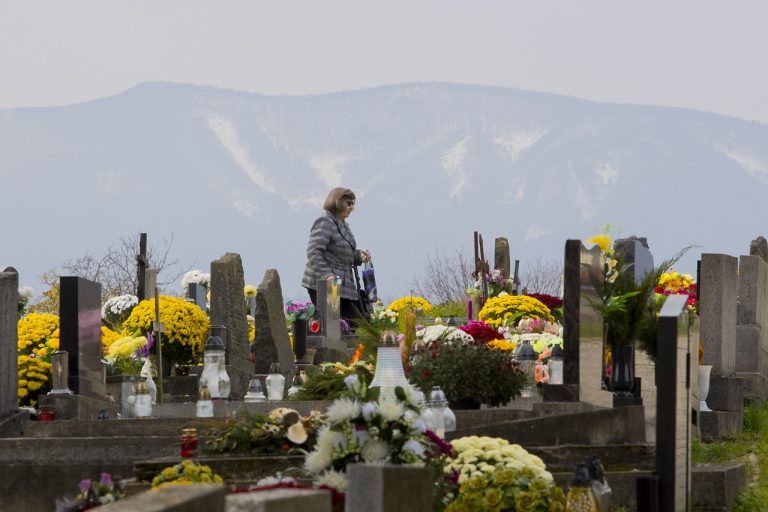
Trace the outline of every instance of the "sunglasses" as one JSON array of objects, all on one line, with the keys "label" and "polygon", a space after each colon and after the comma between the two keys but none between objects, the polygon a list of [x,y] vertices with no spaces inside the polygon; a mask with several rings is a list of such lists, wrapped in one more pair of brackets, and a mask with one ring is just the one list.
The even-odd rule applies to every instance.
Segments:
[{"label": "sunglasses", "polygon": [[347,207],[356,205],[355,204],[355,201],[353,200],[347,200],[346,203]]}]

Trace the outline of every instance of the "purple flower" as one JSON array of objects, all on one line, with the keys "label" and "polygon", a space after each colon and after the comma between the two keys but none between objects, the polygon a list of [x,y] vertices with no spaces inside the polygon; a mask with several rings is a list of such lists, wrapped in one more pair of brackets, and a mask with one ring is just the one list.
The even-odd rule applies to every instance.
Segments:
[{"label": "purple flower", "polygon": [[151,349],[154,345],[155,341],[152,332],[147,332],[146,336],[147,340],[147,344],[143,347],[137,350],[141,357],[149,357]]},{"label": "purple flower", "polygon": [[431,430],[426,430],[424,433],[425,436],[437,446],[441,453],[450,457],[453,457],[453,449],[451,444],[445,441],[438,436]]},{"label": "purple flower", "polygon": [[102,472],[101,474],[100,483],[101,486],[107,486],[107,487],[112,485],[112,479],[110,474],[106,472]]},{"label": "purple flower", "polygon": [[89,479],[85,479],[80,481],[79,486],[81,493],[83,493],[87,492],[91,485],[91,480]]},{"label": "purple flower", "polygon": [[344,319],[340,319],[340,327],[342,334],[349,334],[350,330],[350,327],[348,322]]}]

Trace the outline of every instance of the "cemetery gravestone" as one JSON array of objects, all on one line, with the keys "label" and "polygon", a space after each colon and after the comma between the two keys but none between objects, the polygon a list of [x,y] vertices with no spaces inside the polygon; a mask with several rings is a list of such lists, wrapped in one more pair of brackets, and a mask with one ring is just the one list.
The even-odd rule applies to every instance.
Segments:
[{"label": "cemetery gravestone", "polygon": [[[227,365],[242,375],[246,386],[253,367],[248,358],[250,349],[248,335],[248,328],[245,309],[244,289],[245,285],[242,261],[239,254],[227,253],[219,259],[211,263],[211,296],[210,311],[211,325],[220,325],[226,327],[225,353]],[[241,396],[245,393],[245,389],[235,389],[235,380],[233,380],[232,396]]]},{"label": "cemetery gravestone", "polygon": [[693,364],[689,372],[688,366],[691,360],[691,354],[698,354],[698,345],[689,335],[689,324],[687,308],[687,295],[670,295],[661,310],[658,323],[658,340],[657,381],[659,392],[657,400],[656,473],[658,480],[659,512],[671,512],[689,510],[688,498],[690,493],[691,469],[691,416],[695,401],[692,397],[691,388],[697,384],[689,376],[695,376],[697,365]]},{"label": "cemetery gravestone", "polygon": [[495,239],[494,268],[501,270],[503,276],[506,278],[510,278],[511,264],[508,238],[500,237]]},{"label": "cemetery gravestone", "polygon": [[0,272],[0,420],[18,411],[18,394],[17,340],[18,306],[19,297],[18,292],[18,275],[14,269],[9,267]]},{"label": "cemetery gravestone", "polygon": [[60,349],[69,352],[69,388],[79,395],[104,400],[106,392],[106,384],[102,368],[101,323],[101,284],[75,276],[62,276],[60,282]]},{"label": "cemetery gravestone", "polygon": [[320,278],[317,282],[317,311],[321,319],[322,335],[308,337],[308,345],[316,348],[315,362],[333,362],[342,360],[346,358],[346,346],[342,341],[340,322],[340,287],[336,286],[337,290],[334,294],[332,289],[334,285],[329,285],[327,280]]},{"label": "cemetery gravestone", "polygon": [[198,283],[189,283],[187,290],[187,298],[193,302],[205,312],[207,305],[207,288]]},{"label": "cemetery gravestone", "polygon": [[768,337],[766,331],[768,327],[768,263],[758,255],[740,256],[739,263],[736,338],[736,371],[738,376],[744,379],[746,397],[763,401],[768,399]]},{"label": "cemetery gravestone", "polygon": [[271,363],[280,363],[282,372],[286,377],[286,381],[290,383],[290,377],[293,372],[293,353],[291,349],[284,311],[284,305],[279,275],[276,269],[270,269],[265,272],[264,278],[257,291],[256,302],[255,321],[257,328],[254,344],[255,358],[255,373],[260,374],[268,374]]}]

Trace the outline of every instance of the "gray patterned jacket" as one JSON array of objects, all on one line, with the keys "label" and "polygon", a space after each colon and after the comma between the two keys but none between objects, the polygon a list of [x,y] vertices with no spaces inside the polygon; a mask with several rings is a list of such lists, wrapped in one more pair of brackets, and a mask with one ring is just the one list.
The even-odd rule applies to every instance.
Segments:
[{"label": "gray patterned jacket", "polygon": [[358,293],[355,284],[352,269],[353,264],[358,265],[362,263],[360,251],[356,249],[356,241],[347,223],[326,211],[322,216],[315,220],[311,229],[307,249],[307,256],[308,260],[302,280],[301,285],[306,288],[316,290],[317,279],[325,279],[331,274],[340,276],[342,280],[341,298],[358,300]]}]

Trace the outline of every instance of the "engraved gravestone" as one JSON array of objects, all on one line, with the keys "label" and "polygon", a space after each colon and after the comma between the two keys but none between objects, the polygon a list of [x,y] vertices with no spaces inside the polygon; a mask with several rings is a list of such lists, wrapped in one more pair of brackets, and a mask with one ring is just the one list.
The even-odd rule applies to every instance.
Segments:
[{"label": "engraved gravestone", "polygon": [[0,272],[0,419],[8,416],[17,411],[18,394],[17,339],[18,307],[19,296],[18,291],[18,273],[10,267]]},{"label": "engraved gravestone", "polygon": [[252,371],[252,365],[248,359],[249,351],[248,327],[245,309],[244,282],[244,275],[241,257],[235,253],[228,253],[211,263],[211,276],[210,280],[211,292],[210,313],[211,325],[220,325],[226,327],[226,336],[225,345],[226,363],[236,370],[248,376]]},{"label": "engraved gravestone", "polygon": [[101,287],[99,283],[75,276],[62,276],[60,282],[60,349],[69,353],[69,388],[77,394],[103,400],[106,393],[106,385],[102,369],[101,320]]},{"label": "engraved gravestone", "polygon": [[280,280],[277,270],[269,269],[265,273],[262,283],[258,287],[256,298],[255,322],[257,327],[254,341],[255,373],[260,374],[269,374],[270,363],[280,363],[282,372],[288,383],[293,372],[293,364],[294,358],[291,348],[284,310],[284,306]]},{"label": "engraved gravestone", "polygon": [[500,237],[495,239],[494,266],[495,269],[500,269],[505,278],[510,278],[511,264],[508,238]]}]

